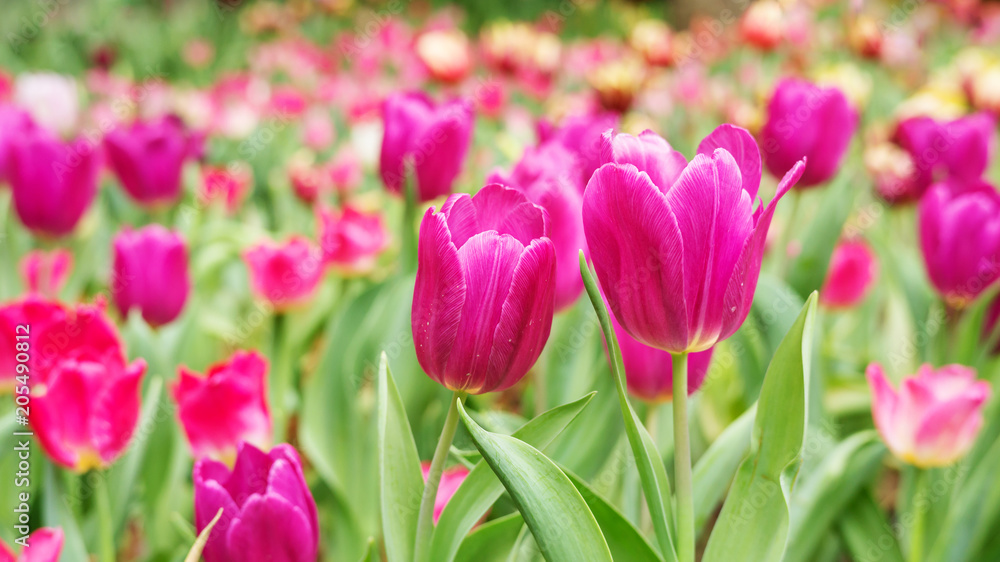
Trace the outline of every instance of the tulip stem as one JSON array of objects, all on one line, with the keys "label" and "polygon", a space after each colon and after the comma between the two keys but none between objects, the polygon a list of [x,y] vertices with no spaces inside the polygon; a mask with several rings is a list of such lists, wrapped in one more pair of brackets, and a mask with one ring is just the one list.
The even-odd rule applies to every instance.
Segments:
[{"label": "tulip stem", "polygon": [[93,478],[96,482],[96,507],[98,514],[99,540],[99,562],[113,562],[115,558],[115,549],[114,528],[110,496],[110,491],[107,480],[108,473],[92,473]]},{"label": "tulip stem", "polygon": [[415,271],[417,263],[417,242],[414,227],[417,212],[416,189],[412,166],[408,166],[403,183],[404,205],[401,228],[401,262],[404,274],[409,274]]},{"label": "tulip stem", "polygon": [[909,503],[913,511],[912,516],[913,522],[910,531],[910,544],[909,561],[914,562],[922,562],[925,531],[926,512],[929,510],[927,494],[929,477],[928,471],[920,468],[915,468],[914,481],[914,495]]},{"label": "tulip stem", "polygon": [[450,405],[440,437],[433,456],[421,500],[416,532],[416,541],[414,553],[414,558],[417,562],[421,562],[427,559],[428,554],[427,550],[430,546],[433,529],[433,516],[437,493],[447,457],[450,451],[459,420],[458,409],[458,404],[465,396],[464,392],[456,390],[451,398]]},{"label": "tulip stem", "polygon": [[673,370],[673,389],[674,471],[676,496],[677,552],[679,562],[695,562],[694,506],[693,500],[691,459],[687,409],[688,389],[688,352],[672,354]]}]

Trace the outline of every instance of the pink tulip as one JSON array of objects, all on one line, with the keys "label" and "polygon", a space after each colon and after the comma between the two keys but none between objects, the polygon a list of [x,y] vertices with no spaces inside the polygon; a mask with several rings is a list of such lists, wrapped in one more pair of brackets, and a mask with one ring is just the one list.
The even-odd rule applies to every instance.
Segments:
[{"label": "pink tulip", "polygon": [[323,169],[312,165],[308,163],[297,162],[290,165],[288,173],[291,186],[294,194],[304,203],[308,205],[313,205],[319,198],[321,194],[327,190],[329,180],[327,172]]},{"label": "pink tulip", "polygon": [[366,214],[346,205],[341,212],[330,209],[317,211],[317,218],[320,225],[320,245],[323,250],[323,261],[347,272],[360,273],[368,271],[374,266],[376,257],[387,246],[388,238],[381,215],[377,213]]},{"label": "pink tulip", "polygon": [[[391,95],[385,100],[383,108],[384,135],[381,149],[380,172],[386,189],[401,194],[404,181],[413,181],[417,201],[424,202],[451,193],[453,184],[460,171],[470,144],[473,122],[471,106],[463,100],[457,100],[437,105],[423,93],[405,93]],[[412,165],[415,178],[405,178],[407,162]]]},{"label": "pink tulip", "polygon": [[[0,306],[0,329],[13,337],[0,338],[0,386],[9,387],[17,374],[17,355],[16,342],[27,341],[29,350],[41,349],[42,342],[39,338],[40,334],[45,333],[48,325],[64,322],[68,313],[64,306],[53,300],[49,300],[38,295],[30,295],[22,299]],[[29,352],[28,368],[32,378],[36,373],[40,377],[44,374],[39,372],[38,365],[41,355]],[[26,339],[16,340],[15,335],[28,335]],[[17,328],[22,325],[26,328]]]},{"label": "pink tulip", "polygon": [[858,115],[842,92],[835,87],[821,88],[807,81],[796,79],[785,79],[779,82],[767,107],[767,118],[761,133],[761,144],[766,167],[776,178],[781,176],[803,158],[808,158],[808,163],[797,185],[802,189],[824,183],[834,176],[839,168],[858,123]]},{"label": "pink tulip", "polygon": [[62,136],[71,134],[80,121],[79,88],[75,77],[49,72],[39,72],[35,73],[23,73],[18,76],[14,85],[14,101],[31,114],[34,121],[46,129]]},{"label": "pink tulip", "polygon": [[450,196],[437,213],[432,206],[425,214],[421,225],[418,247],[418,266],[411,318],[416,354],[423,369],[431,378],[450,389],[477,394],[507,389],[520,380],[537,359],[549,335],[553,313],[555,265],[555,249],[548,235],[548,215],[543,209],[532,204],[518,191],[491,183],[474,195],[458,194]]},{"label": "pink tulip", "polygon": [[152,206],[172,203],[180,197],[183,164],[191,154],[192,138],[179,118],[171,115],[147,122],[138,121],[127,127],[120,127],[110,132],[104,140],[110,166],[126,191],[135,201],[143,205]]},{"label": "pink tulip", "polygon": [[592,177],[584,195],[583,216],[585,233],[596,273],[615,316],[629,334],[644,344],[673,353],[703,351],[734,334],[748,315],[757,283],[767,233],[777,202],[801,176],[806,162],[798,162],[780,181],[776,196],[765,209],[762,204],[753,209],[761,177],[761,163],[757,144],[746,130],[723,124],[702,141],[691,163],[650,130],[638,136],[604,134],[603,145],[604,164]]},{"label": "pink tulip", "polygon": [[17,555],[0,540],[0,562],[59,562],[64,539],[63,531],[59,528],[53,528],[43,527],[36,530],[27,537],[27,545],[21,549],[21,554]]},{"label": "pink tulip", "polygon": [[[443,471],[435,500],[433,518],[435,524],[437,523],[448,502],[458,489],[469,473],[468,469],[461,465],[456,465]],[[431,462],[422,462],[421,468],[425,483],[429,477]]]},{"label": "pink tulip", "polygon": [[487,183],[496,183],[512,187],[522,192],[533,203],[547,210],[550,219],[551,239],[556,251],[556,280],[555,307],[557,311],[566,308],[576,301],[583,289],[583,283],[580,275],[578,252],[587,246],[583,231],[582,213],[583,191],[577,172],[577,158],[559,142],[549,142],[527,150],[508,176],[495,172],[487,179]]},{"label": "pink tulip", "polygon": [[10,140],[7,153],[8,178],[12,187],[14,207],[22,223],[36,233],[51,236],[63,236],[71,233],[96,196],[102,161],[101,151],[82,138],[65,144],[44,130],[26,131]]},{"label": "pink tulip", "polygon": [[609,129],[617,127],[619,118],[616,114],[609,112],[575,115],[564,119],[560,126],[555,127],[545,122],[539,123],[538,129],[539,143],[545,143],[552,141],[560,143],[576,156],[581,176],[579,186],[585,187],[593,174],[604,162],[602,154],[602,134]]},{"label": "pink tulip", "polygon": [[867,245],[862,240],[841,242],[834,250],[826,279],[820,291],[819,299],[822,304],[830,308],[852,308],[864,299],[875,282],[878,272],[878,263],[875,256]]},{"label": "pink tulip", "polygon": [[340,150],[335,156],[328,166],[328,171],[334,191],[342,196],[346,195],[356,190],[361,183],[362,179],[362,173],[361,162],[358,156],[349,146]]},{"label": "pink tulip", "polygon": [[8,158],[9,147],[13,140],[36,129],[36,126],[27,112],[14,106],[0,103],[0,183],[7,181],[8,171]]},{"label": "pink tulip", "polygon": [[21,275],[25,286],[30,293],[35,293],[50,297],[57,295],[64,286],[72,268],[73,256],[67,249],[57,249],[50,252],[39,250],[31,251],[23,257],[20,263]]},{"label": "pink tulip", "polygon": [[763,0],[750,4],[740,20],[739,28],[741,36],[745,42],[756,47],[761,50],[768,51],[775,49],[783,40],[785,35],[786,16],[780,3],[774,0]]},{"label": "pink tulip", "polygon": [[170,323],[180,315],[187,300],[191,285],[188,270],[188,259],[186,246],[180,235],[157,224],[133,231],[126,227],[114,237],[113,279],[111,289],[113,301],[122,315],[126,317],[132,308],[138,309],[149,325],[158,326]]},{"label": "pink tulip", "polygon": [[147,364],[141,359],[127,365],[123,345],[116,330],[99,306],[80,305],[75,309],[41,325],[34,334],[35,340],[32,375],[31,423],[41,447],[54,462],[80,472],[109,466],[123,453],[130,440],[138,420],[140,403],[139,388]]},{"label": "pink tulip", "polygon": [[228,213],[233,214],[238,210],[253,184],[252,173],[248,165],[241,164],[224,167],[203,166],[201,170],[202,188],[199,195],[202,202],[206,204],[216,200],[222,200]]},{"label": "pink tulip", "polygon": [[952,305],[960,307],[973,300],[1000,277],[1000,195],[993,186],[977,180],[967,185],[954,181],[937,184],[930,189],[919,204],[919,227],[921,248],[928,275],[933,285]]},{"label": "pink tulip", "polygon": [[878,363],[872,363],[867,370],[867,377],[872,394],[872,412],[876,427],[892,453],[903,461],[923,468],[947,466],[964,456],[972,446],[983,422],[982,410],[991,393],[990,383],[976,380],[976,370],[960,365],[947,365],[936,370],[927,364],[921,366],[916,375],[904,378],[898,391],[892,387]]},{"label": "pink tulip", "polygon": [[319,529],[316,505],[304,477],[300,459],[294,448],[286,444],[277,445],[267,454],[247,443],[239,446],[235,465],[231,470],[223,463],[208,459],[197,460],[193,469],[195,525],[199,534],[222,508],[223,514],[211,531],[203,553],[206,562],[316,562],[319,541]]},{"label": "pink tulip", "polygon": [[251,286],[257,297],[266,300],[280,312],[299,305],[310,298],[322,278],[322,252],[310,241],[302,237],[296,236],[284,243],[278,244],[269,242],[256,245],[244,253],[244,259],[249,270]]},{"label": "pink tulip", "polygon": [[[627,387],[630,392],[641,399],[650,402],[658,402],[671,401],[673,394],[673,373],[672,358],[669,353],[643,344],[633,338],[626,332],[612,315],[612,322],[621,350],[625,370]],[[688,395],[694,394],[704,383],[711,361],[714,347],[704,351],[693,353],[689,356],[688,371]]]},{"label": "pink tulip", "polygon": [[178,406],[178,415],[192,449],[195,458],[211,458],[225,462],[231,466],[235,460],[239,443],[245,441],[263,449],[270,444],[272,435],[271,420],[266,402],[265,379],[268,366],[266,360],[257,353],[240,351],[234,354],[229,360],[214,365],[202,376],[183,367],[179,371],[179,379],[173,388],[173,396]]}]

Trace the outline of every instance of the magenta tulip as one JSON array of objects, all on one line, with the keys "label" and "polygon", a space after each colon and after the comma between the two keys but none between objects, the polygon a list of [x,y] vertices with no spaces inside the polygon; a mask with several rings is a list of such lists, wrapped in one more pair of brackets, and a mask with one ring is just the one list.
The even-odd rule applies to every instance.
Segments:
[{"label": "magenta tulip", "polygon": [[776,196],[767,207],[753,208],[761,177],[760,153],[754,140],[746,130],[724,124],[703,140],[690,164],[663,139],[649,130],[638,136],[604,134],[603,143],[604,164],[593,176],[585,191],[583,213],[585,233],[596,273],[612,310],[622,327],[639,342],[673,353],[704,351],[735,333],[748,315],[759,275],[767,232],[778,200],[796,183],[805,166],[804,160],[796,164],[779,183]]},{"label": "magenta tulip", "polygon": [[270,445],[272,432],[270,416],[266,402],[265,381],[268,364],[257,352],[236,352],[228,361],[210,366],[204,377],[183,367],[179,368],[179,378],[173,388],[173,396],[178,408],[178,416],[187,437],[195,458],[211,458],[225,462],[231,466],[235,460],[239,443],[244,441],[263,448]]},{"label": "magenta tulip", "polygon": [[549,142],[527,150],[509,175],[495,172],[487,179],[487,183],[497,183],[515,188],[523,193],[532,202],[546,209],[550,219],[551,239],[556,251],[556,277],[555,310],[561,310],[575,302],[583,290],[583,282],[580,275],[578,253],[586,247],[582,218],[582,187],[579,181],[577,159],[563,144],[555,142]]},{"label": "magenta tulip", "polygon": [[181,193],[182,168],[198,142],[186,130],[181,120],[173,115],[146,122],[138,121],[127,127],[120,127],[110,132],[104,140],[110,166],[126,191],[137,203],[149,206],[169,204],[178,199]]},{"label": "magenta tulip", "polygon": [[808,163],[797,185],[802,188],[819,185],[829,180],[838,170],[858,124],[858,114],[841,91],[835,87],[821,88],[807,81],[795,79],[784,79],[779,82],[768,105],[766,121],[761,133],[761,143],[765,164],[774,177],[780,177],[805,157]]},{"label": "magenta tulip", "polygon": [[964,456],[972,446],[983,422],[982,410],[991,393],[990,383],[976,380],[976,370],[960,365],[948,365],[935,370],[929,365],[922,365],[916,375],[904,378],[897,392],[887,380],[881,365],[874,363],[867,368],[867,377],[872,394],[872,411],[876,428],[893,454],[905,462],[922,468],[948,466]]},{"label": "magenta tulip", "polygon": [[437,213],[433,207],[425,213],[420,230],[418,249],[418,266],[411,318],[416,354],[423,369],[431,378],[450,389],[476,394],[504,390],[519,381],[538,358],[550,333],[555,287],[555,249],[548,235],[548,217],[544,209],[532,204],[518,191],[491,183],[474,195],[452,194]]},{"label": "magenta tulip", "polygon": [[64,143],[44,130],[37,129],[32,131],[26,131],[9,141],[7,159],[7,173],[13,192],[14,207],[22,223],[36,233],[51,236],[63,236],[72,232],[96,195],[102,163],[101,151],[82,138],[68,143]]},{"label": "magenta tulip", "polygon": [[920,243],[928,275],[933,285],[953,306],[960,307],[973,300],[1000,277],[1000,195],[993,186],[977,180],[968,184],[953,181],[940,183],[930,189],[919,204],[919,221]]},{"label": "magenta tulip", "polygon": [[377,256],[387,245],[388,237],[381,215],[377,213],[364,213],[346,205],[342,211],[320,209],[317,214],[320,230],[319,242],[322,249],[324,262],[333,266],[343,272],[356,274],[368,272],[374,267]]},{"label": "magenta tulip", "polygon": [[51,528],[43,527],[32,532],[26,539],[26,545],[21,550],[20,555],[17,555],[0,540],[0,562],[59,562],[64,540],[63,531],[59,528]]},{"label": "magenta tulip", "polygon": [[64,249],[57,249],[50,252],[39,250],[34,250],[25,255],[20,262],[20,270],[22,279],[26,288],[30,293],[34,293],[49,297],[53,297],[59,293],[64,285],[72,269],[73,257],[69,251]]},{"label": "magenta tulip", "polygon": [[111,288],[113,302],[124,317],[133,307],[141,312],[143,317],[150,325],[159,326],[169,323],[176,319],[182,311],[190,291],[187,251],[184,241],[179,235],[159,225],[154,224],[135,231],[125,228],[114,239],[113,277]]},{"label": "magenta tulip", "polygon": [[[141,359],[127,365],[124,350],[117,331],[100,308],[88,305],[81,305],[69,314],[62,314],[43,324],[36,335],[35,360],[32,378],[31,422],[41,447],[55,463],[81,472],[109,466],[123,453],[135,429],[140,407],[139,387],[147,364]],[[38,392],[40,385],[44,385],[44,392]]]},{"label": "magenta tulip", "polygon": [[[69,313],[63,305],[56,301],[47,299],[37,294],[30,294],[25,298],[0,306],[0,329],[9,334],[28,336],[19,340],[14,337],[0,338],[0,388],[9,388],[13,383],[18,372],[17,350],[16,346],[19,341],[26,341],[30,350],[42,349],[42,340],[38,337],[47,331],[47,326],[64,321]],[[28,369],[32,377],[45,375],[37,368],[42,355],[35,353],[29,353]],[[18,326],[27,326],[27,328],[18,328]],[[52,354],[57,350],[51,349]]]},{"label": "magenta tulip", "polygon": [[876,280],[878,269],[878,264],[872,251],[862,240],[841,242],[833,252],[826,279],[820,291],[819,300],[825,306],[831,308],[852,308],[864,299]]},{"label": "magenta tulip", "polygon": [[19,136],[30,133],[37,128],[27,112],[12,105],[0,104],[0,183],[7,181],[8,177],[8,156],[10,144]]},{"label": "magenta tulip", "polygon": [[222,508],[223,514],[210,532],[203,554],[206,562],[316,562],[319,541],[319,530],[316,505],[304,477],[298,453],[288,444],[279,444],[267,454],[245,442],[239,448],[235,464],[231,471],[224,463],[208,459],[198,460],[193,469],[195,525],[199,534]]},{"label": "magenta tulip", "polygon": [[322,251],[307,239],[296,236],[281,245],[269,242],[256,245],[243,254],[249,271],[251,287],[257,297],[267,301],[279,311],[286,310],[300,305],[310,298],[322,278],[323,270]]},{"label": "magenta tulip", "polygon": [[581,188],[586,186],[594,172],[604,163],[602,153],[602,134],[609,129],[617,127],[619,119],[617,114],[610,112],[602,112],[576,115],[567,118],[557,127],[545,122],[539,123],[538,129],[539,143],[557,142],[566,147],[570,152],[576,156],[578,163],[577,168],[580,172],[579,183]]},{"label": "magenta tulip", "polygon": [[[440,480],[439,486],[435,500],[434,507],[433,519],[436,524],[450,499],[456,492],[469,473],[468,469],[461,465],[456,465],[443,471]],[[430,473],[431,463],[429,462],[421,463],[421,468],[424,480],[426,482]]]},{"label": "magenta tulip", "polygon": [[[386,188],[395,193],[401,193],[405,181],[415,182],[414,188],[417,201],[424,202],[451,193],[453,184],[461,169],[469,147],[473,125],[473,116],[471,105],[464,101],[457,100],[437,105],[423,93],[401,93],[388,96],[383,105],[384,136],[381,149],[380,172]],[[407,165],[411,165],[415,177],[406,179]]]}]

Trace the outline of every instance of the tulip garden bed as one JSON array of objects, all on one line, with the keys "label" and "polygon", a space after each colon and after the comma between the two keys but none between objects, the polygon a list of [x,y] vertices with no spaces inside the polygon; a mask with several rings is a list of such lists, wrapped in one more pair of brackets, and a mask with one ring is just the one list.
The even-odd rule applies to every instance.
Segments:
[{"label": "tulip garden bed", "polygon": [[508,5],[340,1],[18,1],[0,8],[0,308],[0,562],[111,561],[302,562],[326,561],[975,562],[1000,561],[1000,416],[994,391],[1000,346],[1000,165],[995,155],[1000,104],[1000,5],[986,2],[845,2],[768,0],[698,5],[588,0]]}]

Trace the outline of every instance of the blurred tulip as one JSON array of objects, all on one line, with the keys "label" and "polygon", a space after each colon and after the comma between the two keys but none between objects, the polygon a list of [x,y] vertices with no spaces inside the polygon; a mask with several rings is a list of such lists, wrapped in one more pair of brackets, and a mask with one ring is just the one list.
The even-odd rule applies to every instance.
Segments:
[{"label": "blurred tulip", "polygon": [[972,446],[983,423],[982,408],[992,392],[989,383],[976,380],[976,370],[960,365],[949,365],[936,369],[927,364],[921,366],[915,375],[903,379],[898,391],[892,387],[879,363],[872,363],[867,370],[867,378],[872,394],[872,412],[876,428],[893,454],[902,461],[922,468],[939,467],[951,465],[966,454]]},{"label": "blurred tulip", "polygon": [[96,195],[102,163],[102,153],[88,141],[82,138],[65,144],[45,131],[35,130],[11,139],[8,149],[8,178],[12,187],[14,207],[22,223],[37,234],[52,236],[63,236],[72,232]]},{"label": "blurred tulip", "polygon": [[21,551],[20,555],[16,555],[0,539],[0,562],[59,562],[64,539],[62,528],[52,528],[44,527],[37,529],[26,538],[27,544]]},{"label": "blurred tulip", "polygon": [[933,183],[942,179],[953,179],[965,182],[979,180],[988,168],[995,149],[995,138],[996,120],[988,114],[980,113],[947,122],[937,121],[929,117],[916,117],[905,120],[898,125],[895,136],[896,142],[909,153],[914,165],[913,175],[906,190],[894,200],[918,200]]},{"label": "blurred tulip", "polygon": [[360,159],[351,147],[347,146],[338,151],[328,166],[328,171],[332,186],[335,192],[343,197],[350,193],[354,192],[360,185],[362,180],[362,169]]},{"label": "blurred tulip", "polygon": [[828,308],[852,308],[864,299],[875,282],[878,272],[878,263],[875,256],[866,243],[860,240],[840,242],[834,250],[825,281],[820,291],[819,301]]},{"label": "blurred tulip", "polygon": [[635,25],[629,37],[629,41],[632,48],[641,54],[647,63],[652,66],[669,66],[675,63],[677,57],[674,49],[671,29],[665,22],[655,19],[645,19]]},{"label": "blurred tulip", "polygon": [[784,175],[769,206],[752,209],[760,185],[761,165],[758,147],[748,131],[723,124],[700,143],[697,156],[689,163],[651,130],[638,136],[603,134],[603,152],[605,163],[592,177],[585,192],[583,206],[584,231],[596,272],[615,317],[631,336],[643,343],[671,353],[702,351],[731,336],[746,319],[756,287],[767,232],[777,203],[802,175],[806,162],[799,162]]},{"label": "blurred tulip", "polygon": [[245,443],[239,446],[235,464],[231,471],[224,463],[208,459],[196,461],[193,471],[195,524],[198,532],[202,532],[222,508],[223,514],[211,531],[203,552],[205,562],[228,562],[238,560],[246,562],[315,562],[318,553],[319,531],[316,505],[304,477],[298,453],[288,444],[279,444],[266,454],[252,445]]},{"label": "blurred tulip", "polygon": [[336,130],[332,119],[327,109],[316,107],[307,111],[303,117],[302,128],[302,133],[303,143],[312,150],[317,151],[321,151],[332,145],[336,138]]},{"label": "blurred tulip", "polygon": [[589,73],[588,80],[595,91],[599,102],[604,109],[620,113],[625,113],[631,108],[646,79],[646,72],[641,62],[634,58],[624,58],[602,64]]},{"label": "blurred tulip", "polygon": [[[8,387],[17,374],[16,343],[20,341],[28,341],[30,350],[42,349],[42,342],[38,336],[45,331],[47,325],[63,321],[67,314],[66,309],[56,301],[47,299],[37,295],[29,295],[22,299],[0,306],[0,329],[9,334],[27,335],[27,340],[18,340],[14,337],[0,338],[0,387]],[[40,355],[32,353],[29,357],[29,373],[34,373],[38,371],[37,367]],[[24,325],[28,328],[17,328]]]},{"label": "blurred tulip", "polygon": [[77,82],[74,77],[48,72],[25,73],[18,76],[15,83],[14,99],[15,103],[29,112],[35,123],[62,136],[67,136],[73,133],[79,122],[80,106]]},{"label": "blurred tulip", "polygon": [[417,357],[424,371],[433,379],[450,389],[476,394],[504,390],[518,382],[538,358],[550,333],[555,287],[555,249],[550,239],[547,213],[515,190],[491,183],[474,195],[458,194],[450,196],[437,213],[433,207],[425,213],[420,229],[417,272],[411,319]]},{"label": "blurred tulip", "polygon": [[55,463],[81,472],[108,467],[124,452],[136,427],[140,406],[139,384],[147,366],[141,358],[127,365],[122,342],[114,326],[98,306],[80,305],[75,310],[61,314],[37,327],[31,326],[37,344],[32,348],[37,356],[32,373],[31,423],[41,447]]},{"label": "blurred tulip", "polygon": [[895,144],[888,142],[882,142],[866,147],[863,157],[865,165],[874,182],[877,193],[890,204],[908,201],[918,197],[915,187],[915,167],[912,159],[907,152]]},{"label": "blurred tulip", "polygon": [[538,134],[540,144],[551,140],[562,144],[578,158],[578,167],[581,173],[579,186],[585,187],[593,174],[603,163],[602,156],[602,133],[618,126],[619,118],[616,114],[608,112],[574,115],[564,119],[560,126],[554,127],[544,122],[540,123]]},{"label": "blurred tulip", "polygon": [[583,191],[576,171],[578,167],[576,158],[568,149],[558,142],[548,142],[527,150],[508,176],[494,171],[487,179],[487,184],[496,183],[515,188],[520,191],[533,203],[548,211],[551,241],[556,251],[555,310],[559,311],[575,302],[584,288],[580,274],[578,253],[587,246],[583,231],[582,212]]},{"label": "blurred tulip", "polygon": [[421,34],[416,42],[415,49],[417,56],[434,78],[446,83],[456,83],[461,81],[471,70],[472,63],[469,42],[466,36],[461,30],[455,28],[432,30]]},{"label": "blurred tulip", "polygon": [[42,250],[34,250],[25,255],[20,261],[20,270],[24,285],[30,293],[36,293],[48,297],[53,297],[59,293],[64,285],[72,268],[73,256],[67,249],[57,249],[50,252],[46,252]]},{"label": "blurred tulip", "polygon": [[932,186],[919,204],[919,222],[920,244],[929,278],[936,289],[953,306],[960,308],[973,300],[1000,277],[1000,195],[993,186],[977,180],[971,183],[945,182]]},{"label": "blurred tulip", "polygon": [[[448,502],[468,475],[470,470],[461,465],[456,465],[443,471],[435,500],[433,516],[433,520],[436,525]],[[422,462],[421,467],[424,481],[426,482],[428,478],[431,466],[431,462]]]},{"label": "blurred tulip", "polygon": [[747,43],[765,51],[773,50],[783,41],[785,33],[785,16],[784,11],[780,3],[774,0],[761,0],[750,4],[744,13],[740,21],[739,28],[743,40]]},{"label": "blurred tulip", "polygon": [[251,188],[253,183],[252,171],[248,164],[240,162],[241,163],[230,163],[227,167],[202,166],[201,172],[202,182],[202,188],[199,194],[202,202],[206,204],[216,200],[222,200],[228,213],[233,214],[239,209]]},{"label": "blurred tulip", "polygon": [[248,267],[251,286],[256,296],[267,301],[279,311],[297,306],[310,298],[322,278],[322,252],[310,241],[303,237],[296,236],[281,244],[269,242],[258,244],[244,253],[244,260]]},{"label": "blurred tulip", "polygon": [[[470,105],[461,99],[437,105],[423,93],[404,93],[388,96],[383,105],[384,135],[381,149],[380,172],[386,189],[400,194],[405,180],[414,182],[415,197],[420,202],[425,202],[450,193],[454,182],[460,171],[470,144],[473,125],[473,118]],[[414,178],[405,178],[407,162],[413,166]]]},{"label": "blurred tulip", "polygon": [[[628,390],[633,394],[643,400],[654,403],[672,400],[673,367],[670,353],[643,344],[636,340],[625,331],[612,313],[613,327],[621,349]],[[704,351],[692,353],[689,357],[688,368],[688,395],[694,394],[703,384],[709,368],[714,348],[710,348]]]},{"label": "blurred tulip", "polygon": [[381,215],[377,213],[366,214],[346,205],[341,212],[331,209],[321,209],[316,212],[320,231],[319,242],[322,249],[324,262],[349,273],[364,273],[374,268],[376,256],[386,247],[388,237]]},{"label": "blurred tulip", "polygon": [[37,127],[28,113],[12,105],[0,104],[0,184],[8,180],[8,165],[10,145],[14,140],[22,135],[28,134]]},{"label": "blurred tulip", "polygon": [[310,162],[301,161],[290,164],[288,173],[290,182],[294,194],[304,203],[311,206],[320,198],[320,194],[326,190],[329,180],[327,171],[314,165]]},{"label": "blurred tulip", "polygon": [[820,88],[811,83],[796,79],[785,79],[779,82],[768,105],[766,121],[761,133],[761,144],[767,169],[776,177],[780,177],[798,161],[808,157],[808,163],[797,186],[804,188],[822,184],[834,176],[839,168],[858,123],[858,115],[842,92],[836,88]]},{"label": "blurred tulip", "polygon": [[132,125],[119,127],[105,136],[104,143],[108,156],[108,163],[127,193],[139,204],[153,206],[173,203],[180,197],[182,188],[181,182],[183,165],[190,155],[193,147],[192,138],[178,117],[171,115],[149,121],[136,121]]},{"label": "blurred tulip", "polygon": [[265,380],[268,366],[266,360],[255,351],[238,351],[226,361],[210,366],[204,377],[181,366],[178,380],[173,387],[173,396],[178,408],[178,415],[195,458],[213,458],[232,466],[235,460],[238,446],[243,441],[258,447],[265,448],[269,446],[272,438],[271,420],[266,401]]},{"label": "blurred tulip", "polygon": [[187,247],[180,235],[156,223],[137,230],[131,230],[126,227],[114,237],[113,281],[111,287],[112,299],[123,317],[127,317],[132,308],[139,310],[146,322],[153,326],[160,326],[170,323],[180,315],[187,300],[191,285],[188,269]]}]

